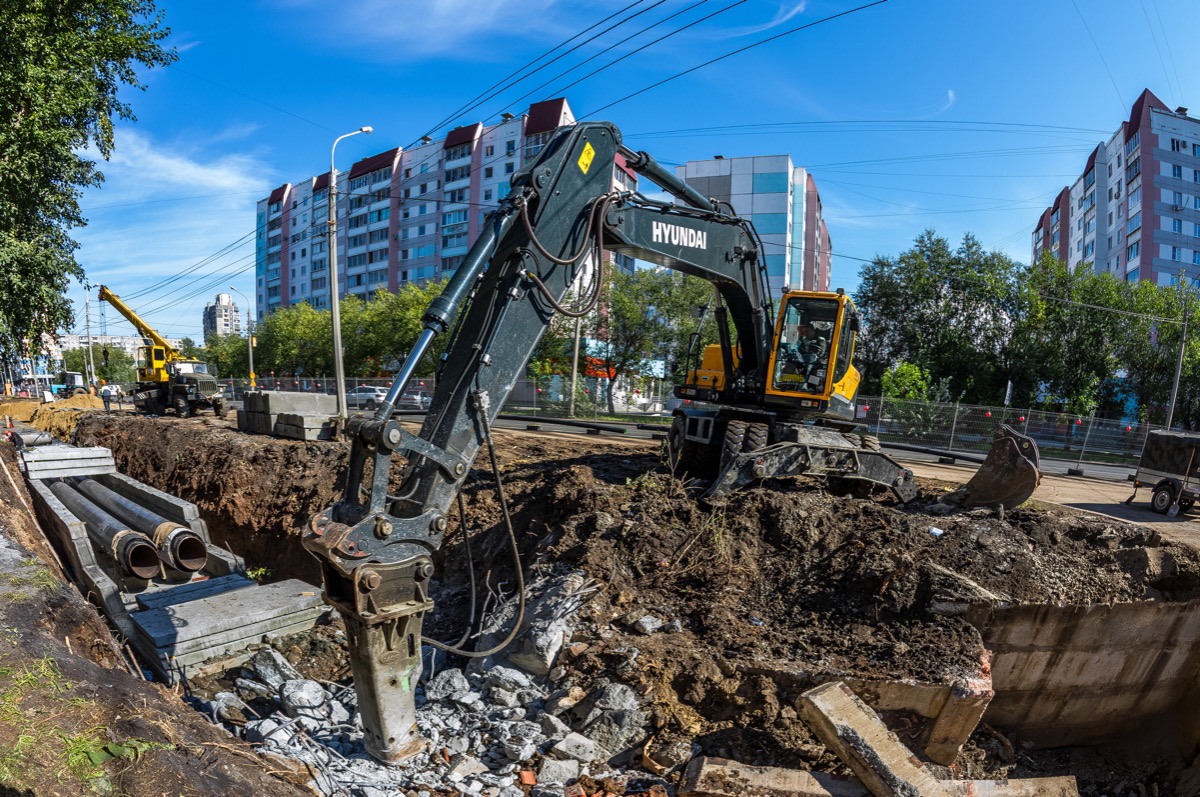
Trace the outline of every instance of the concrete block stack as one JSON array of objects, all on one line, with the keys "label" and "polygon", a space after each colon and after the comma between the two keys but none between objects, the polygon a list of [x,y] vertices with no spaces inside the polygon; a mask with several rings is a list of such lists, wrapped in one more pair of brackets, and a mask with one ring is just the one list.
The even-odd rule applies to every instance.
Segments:
[{"label": "concrete block stack", "polygon": [[336,412],[336,399],[333,395],[277,392],[247,392],[245,396],[243,407],[237,414],[237,425],[240,430],[261,434],[268,434],[303,440],[332,440],[334,427],[330,419]]}]

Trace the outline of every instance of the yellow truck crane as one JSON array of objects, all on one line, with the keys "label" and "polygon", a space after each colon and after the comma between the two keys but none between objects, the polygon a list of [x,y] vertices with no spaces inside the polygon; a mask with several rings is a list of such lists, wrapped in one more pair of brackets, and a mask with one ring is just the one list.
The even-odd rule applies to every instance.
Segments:
[{"label": "yellow truck crane", "polygon": [[106,301],[131,322],[143,338],[144,345],[138,348],[137,361],[137,384],[132,397],[137,410],[148,414],[163,415],[169,406],[181,418],[190,417],[197,409],[212,408],[217,417],[225,417],[226,408],[217,384],[215,372],[205,362],[183,358],[180,352],[105,286],[99,288],[99,300]]}]

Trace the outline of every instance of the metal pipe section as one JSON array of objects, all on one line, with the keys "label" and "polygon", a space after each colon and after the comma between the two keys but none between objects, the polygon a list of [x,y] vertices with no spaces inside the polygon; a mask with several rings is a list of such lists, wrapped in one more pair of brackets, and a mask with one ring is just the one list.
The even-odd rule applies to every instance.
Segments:
[{"label": "metal pipe section", "polygon": [[48,485],[51,491],[73,515],[83,522],[89,537],[111,555],[125,573],[141,579],[150,579],[160,573],[160,561],[157,552],[146,535],[131,530],[87,499],[66,482],[58,481]]},{"label": "metal pipe section", "polygon": [[622,145],[619,151],[625,156],[627,164],[636,171],[650,180],[672,195],[691,206],[706,211],[712,211],[716,209],[710,201],[662,166],[646,152],[635,152]]},{"label": "metal pipe section", "polygon": [[75,488],[92,502],[126,524],[132,529],[148,536],[158,549],[160,556],[168,566],[189,573],[201,570],[207,562],[207,546],[197,534],[186,527],[162,517],[148,509],[116,493],[93,479],[76,476],[73,481]]}]

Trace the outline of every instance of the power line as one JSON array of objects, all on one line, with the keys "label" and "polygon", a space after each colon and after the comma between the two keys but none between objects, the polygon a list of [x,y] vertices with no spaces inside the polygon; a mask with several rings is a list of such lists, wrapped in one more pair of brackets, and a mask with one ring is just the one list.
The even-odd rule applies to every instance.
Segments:
[{"label": "power line", "polygon": [[758,41],[709,60],[663,79],[590,112],[585,116],[593,116],[616,105],[681,77],[730,57],[740,54],[754,48],[818,25],[888,2],[888,0],[875,0],[875,1],[835,14],[823,18]]},{"label": "power line", "polygon": [[[667,0],[659,0],[648,8],[631,15],[554,58],[526,75],[504,85],[508,81],[564,45],[641,3],[646,0],[635,1],[557,45],[491,86],[432,127],[425,135],[431,135],[443,126],[452,122],[508,89],[522,82],[538,72],[589,43],[629,21],[663,4]],[[413,142],[409,147],[415,146],[417,142]]]}]

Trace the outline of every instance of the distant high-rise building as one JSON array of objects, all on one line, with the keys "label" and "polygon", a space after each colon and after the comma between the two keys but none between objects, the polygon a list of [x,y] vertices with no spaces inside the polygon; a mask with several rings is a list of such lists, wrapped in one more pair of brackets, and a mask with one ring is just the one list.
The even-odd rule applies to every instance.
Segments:
[{"label": "distant high-rise building", "polygon": [[[370,297],[379,289],[395,292],[401,284],[451,277],[480,233],[485,217],[509,192],[511,176],[537,154],[559,126],[575,123],[574,116],[565,98],[534,103],[523,115],[504,114],[497,124],[475,123],[455,128],[442,140],[425,139],[412,149],[393,148],[354,163],[348,172],[338,172],[337,199],[338,270],[342,296]],[[329,173],[325,172],[295,184],[283,184],[257,203],[256,304],[259,320],[275,309],[305,301],[317,308],[328,308],[330,293],[327,250]],[[614,182],[623,187],[636,187],[636,175],[618,155],[614,168]],[[631,258],[617,257],[617,265],[628,270],[634,266]]]},{"label": "distant high-rise building", "polygon": [[831,242],[822,214],[821,201],[813,177],[804,168],[794,167],[789,155],[776,155],[690,161],[676,168],[676,175],[705,196],[730,203],[737,214],[751,220],[763,241],[765,262],[772,291],[776,294],[786,289],[829,290]]},{"label": "distant high-rise building", "polygon": [[216,296],[216,301],[207,305],[203,312],[203,332],[205,340],[218,335],[235,334],[240,334],[240,318],[237,307],[229,294],[221,293]]},{"label": "distant high-rise building", "polygon": [[1148,278],[1160,285],[1174,284],[1181,274],[1192,284],[1200,278],[1200,120],[1189,116],[1187,107],[1171,110],[1147,88],[1134,103],[1129,117],[1106,142],[1100,143],[1087,159],[1081,176],[1059,193],[1053,204],[1042,213],[1032,233],[1032,258],[1035,263],[1046,250],[1073,268],[1086,264],[1130,282]]}]

